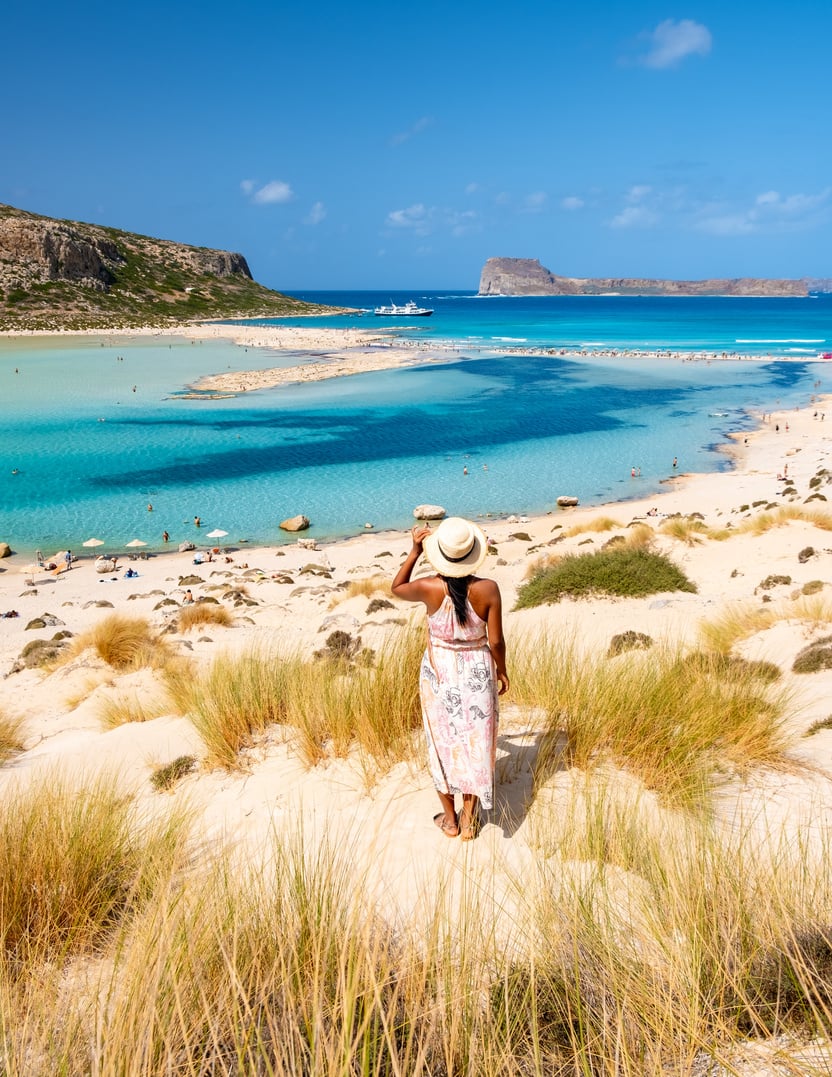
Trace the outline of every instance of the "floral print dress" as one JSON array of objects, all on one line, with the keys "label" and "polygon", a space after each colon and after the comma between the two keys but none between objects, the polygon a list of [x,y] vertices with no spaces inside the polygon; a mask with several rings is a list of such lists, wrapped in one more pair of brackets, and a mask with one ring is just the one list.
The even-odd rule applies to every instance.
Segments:
[{"label": "floral print dress", "polygon": [[494,663],[488,644],[485,624],[468,601],[468,619],[464,626],[458,623],[451,598],[447,593],[439,609],[428,618],[428,645],[422,661],[420,676],[420,692],[430,771],[437,791],[452,795],[457,793],[477,795],[484,809],[493,808],[494,774],[498,712],[498,698]]}]

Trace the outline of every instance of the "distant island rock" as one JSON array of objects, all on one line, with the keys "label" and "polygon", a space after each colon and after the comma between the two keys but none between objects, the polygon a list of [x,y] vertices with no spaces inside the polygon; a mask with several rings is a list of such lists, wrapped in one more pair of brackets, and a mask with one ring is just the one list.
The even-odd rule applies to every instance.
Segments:
[{"label": "distant island rock", "polygon": [[508,296],[531,295],[549,296],[587,295],[697,296],[800,297],[816,292],[832,292],[832,279],[803,278],[799,279],[774,279],[754,278],[714,279],[691,281],[639,278],[573,278],[554,274],[535,259],[493,257],[487,260],[482,270],[479,288],[480,296]]},{"label": "distant island rock", "polygon": [[295,315],[324,309],[278,293],[255,282],[243,254],[182,244],[91,224],[48,218],[0,203],[0,330],[114,329],[141,326],[169,326],[213,318]]}]

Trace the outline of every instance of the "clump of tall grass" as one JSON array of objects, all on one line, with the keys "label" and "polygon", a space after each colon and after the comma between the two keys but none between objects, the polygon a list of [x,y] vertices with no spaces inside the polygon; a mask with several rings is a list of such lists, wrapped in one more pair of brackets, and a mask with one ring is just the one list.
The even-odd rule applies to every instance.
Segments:
[{"label": "clump of tall grass", "polygon": [[146,619],[113,614],[102,619],[88,631],[76,637],[68,649],[68,658],[76,657],[86,649],[93,649],[104,662],[119,670],[139,669],[144,667],[161,668],[170,660],[171,652],[166,640],[155,633]]},{"label": "clump of tall grass", "polygon": [[185,833],[184,818],[179,812],[157,823],[140,823],[129,799],[117,787],[116,781],[103,777],[87,788],[78,789],[56,774],[18,791],[7,790],[0,804],[0,858],[4,866],[0,878],[0,951],[8,968],[26,969],[36,961],[57,961],[100,945],[130,913],[139,908],[182,862]]},{"label": "clump of tall grass", "polygon": [[828,511],[815,509],[808,509],[793,505],[789,505],[762,512],[745,520],[736,528],[736,532],[741,533],[745,532],[757,535],[762,534],[773,528],[783,526],[793,521],[800,521],[808,523],[824,531],[832,531],[832,513]]},{"label": "clump of tall grass", "polygon": [[354,667],[346,662],[309,661],[296,654],[287,656],[256,651],[218,657],[206,672],[167,678],[167,686],[179,712],[190,716],[207,747],[209,764],[232,768],[238,764],[240,751],[273,724],[291,726],[297,733],[294,745],[308,766],[314,765],[330,755],[344,756],[356,745],[366,761],[386,766],[410,755],[410,735],[421,724],[418,691],[419,660],[424,649],[424,633],[414,629],[394,634],[386,646],[375,656],[375,662]]},{"label": "clump of tall grass", "polygon": [[118,981],[102,1025],[97,1047],[100,1073],[118,1069],[121,1050],[129,1044],[135,1073],[161,1073],[175,1059],[181,1072],[300,1074],[430,1074],[443,1063],[441,981],[430,975],[430,963],[397,937],[363,897],[364,886],[348,868],[348,858],[327,846],[319,853],[277,846],[273,872],[244,875],[221,864],[160,917],[149,917],[137,927],[135,944],[121,955]]},{"label": "clump of tall grass", "polygon": [[832,623],[832,602],[823,592],[807,595],[800,594],[795,600],[788,599],[778,603],[761,606],[746,602],[735,603],[724,607],[718,615],[701,623],[699,627],[700,639],[707,650],[719,654],[727,655],[737,643],[769,628],[780,621],[794,620],[816,625]]},{"label": "clump of tall grass", "polygon": [[236,766],[239,752],[270,725],[286,721],[289,686],[294,678],[301,677],[304,664],[299,657],[280,658],[255,649],[236,655],[224,654],[217,657],[205,672],[175,671],[166,677],[166,687],[179,712],[188,715],[207,746],[207,764],[227,767]]},{"label": "clump of tall grass", "polygon": [[234,619],[227,607],[213,602],[198,602],[181,608],[177,616],[177,627],[180,632],[186,632],[195,627],[203,625],[212,625],[226,627],[233,625]]},{"label": "clump of tall grass", "polygon": [[0,712],[0,765],[23,748],[22,736],[23,718],[10,716],[4,712]]},{"label": "clump of tall grass", "polygon": [[536,766],[536,783],[544,782],[565,760],[587,769],[607,760],[628,771],[671,803],[700,803],[717,774],[727,766],[743,771],[755,766],[781,764],[789,742],[784,727],[788,698],[784,690],[771,687],[772,669],[752,663],[730,662],[716,656],[665,646],[612,659],[580,653],[569,641],[540,639],[533,646],[516,645],[511,696],[516,703],[543,716],[542,738]]},{"label": "clump of tall grass", "polygon": [[330,607],[332,608],[352,598],[363,596],[369,597],[381,592],[389,599],[392,593],[390,588],[391,580],[388,576],[378,574],[349,581],[347,586],[335,593],[330,600]]},{"label": "clump of tall grass", "polygon": [[[539,946],[532,968],[519,961],[496,993],[497,1013],[525,1006],[539,1058],[549,1058],[552,1072],[640,1075],[710,1071],[714,1059],[722,1061],[730,1072],[751,1038],[779,1037],[778,1051],[786,1038],[828,1034],[832,1012],[832,932],[827,928],[832,882],[825,859],[797,846],[784,855],[775,836],[769,834],[764,856],[754,827],[742,828],[730,839],[700,819],[666,812],[609,778],[575,785],[557,811],[542,805],[537,822],[547,855],[539,860],[541,879],[534,908]],[[828,1063],[820,1056],[817,1069],[796,1060],[794,1072],[820,1074]],[[561,1071],[551,1064],[556,1058],[566,1067]],[[556,848],[567,861],[551,856]],[[517,885],[529,888],[528,876]]]},{"label": "clump of tall grass", "polygon": [[601,594],[635,597],[674,591],[696,592],[696,587],[670,559],[645,547],[624,545],[608,548],[592,553],[578,555],[568,554],[551,566],[542,568],[520,587],[515,608],[520,609],[558,601],[564,597],[584,597]]},{"label": "clump of tall grass", "polygon": [[710,532],[709,527],[697,517],[674,516],[664,519],[660,526],[660,531],[666,535],[690,546],[700,543],[703,536],[708,537]]},{"label": "clump of tall grass", "polygon": [[128,723],[141,723],[154,720],[171,712],[171,704],[164,693],[147,696],[136,693],[130,694],[122,691],[104,698],[98,707],[98,716],[105,728],[112,729]]},{"label": "clump of tall grass", "polygon": [[619,521],[607,516],[599,516],[579,524],[577,524],[565,531],[565,537],[573,537],[583,533],[591,532],[596,533],[603,533],[612,530],[621,529],[623,525]]}]

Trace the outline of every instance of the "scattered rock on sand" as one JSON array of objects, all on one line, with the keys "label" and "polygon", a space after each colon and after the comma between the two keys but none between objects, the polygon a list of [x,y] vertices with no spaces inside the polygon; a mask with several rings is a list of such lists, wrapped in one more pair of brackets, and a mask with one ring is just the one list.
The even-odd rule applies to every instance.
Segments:
[{"label": "scattered rock on sand", "polygon": [[304,515],[300,514],[290,518],[286,519],[279,524],[279,528],[285,531],[294,532],[306,530],[310,527],[310,519]]},{"label": "scattered rock on sand", "polygon": [[560,507],[574,507],[578,505],[579,501],[578,497],[569,495],[561,495],[556,500],[556,504]]},{"label": "scattered rock on sand", "polygon": [[423,504],[414,508],[413,513],[414,518],[418,520],[442,520],[446,515],[446,510],[442,507],[437,505]]},{"label": "scattered rock on sand", "polygon": [[52,640],[37,639],[30,641],[24,648],[12,667],[11,672],[18,672],[24,669],[38,668],[56,657],[66,645],[67,639],[58,637],[62,634],[57,634]]},{"label": "scattered rock on sand", "polygon": [[184,576],[179,578],[179,587],[186,586],[184,587],[200,585],[204,582],[202,578],[192,574],[193,575]]},{"label": "scattered rock on sand", "polygon": [[310,539],[298,539],[297,544],[299,548],[315,551],[318,550],[317,540],[309,538]]},{"label": "scattered rock on sand", "polygon": [[4,542],[0,542],[0,559],[5,558],[11,556],[12,551],[8,543]]}]

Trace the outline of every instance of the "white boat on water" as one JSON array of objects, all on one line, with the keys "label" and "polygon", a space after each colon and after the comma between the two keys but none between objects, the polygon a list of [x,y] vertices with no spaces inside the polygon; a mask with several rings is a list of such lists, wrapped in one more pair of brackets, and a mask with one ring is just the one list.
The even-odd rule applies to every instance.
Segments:
[{"label": "white boat on water", "polygon": [[391,301],[390,305],[382,306],[375,308],[374,312],[376,316],[388,316],[421,317],[433,315],[433,309],[421,307],[417,306],[415,302],[411,300],[402,305],[397,305]]}]

